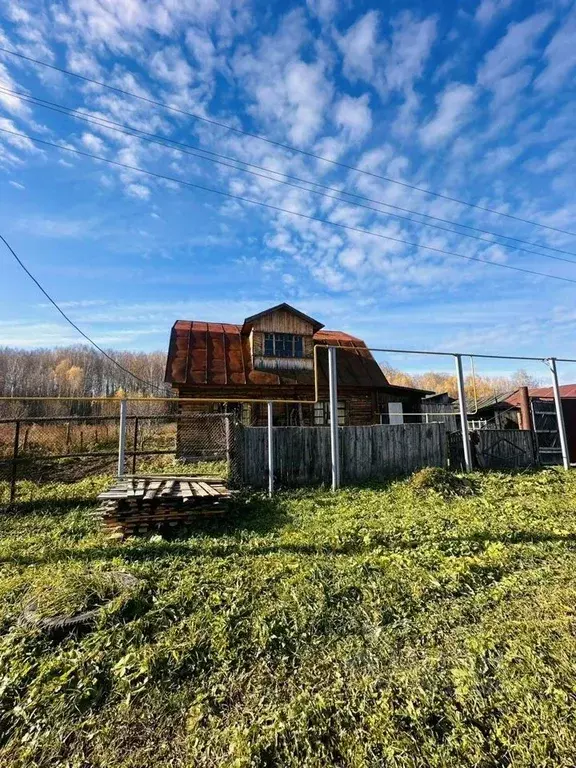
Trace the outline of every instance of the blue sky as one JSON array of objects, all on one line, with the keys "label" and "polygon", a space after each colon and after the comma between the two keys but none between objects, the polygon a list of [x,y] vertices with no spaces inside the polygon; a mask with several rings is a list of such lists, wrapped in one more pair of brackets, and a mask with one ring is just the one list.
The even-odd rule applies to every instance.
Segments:
[{"label": "blue sky", "polygon": [[[252,3],[239,0],[79,0],[46,2],[0,2],[0,45],[122,88],[350,165],[562,229],[576,231],[575,138],[576,8],[573,2],[522,2],[510,0],[378,4],[312,0],[306,3]],[[269,305],[286,300],[332,327],[355,333],[372,345],[534,355],[576,356],[574,285],[483,265],[241,203],[0,134],[0,229],[48,290],[99,343],[112,348],[164,349],[172,323],[178,318],[237,322]],[[286,173],[427,214],[573,252],[576,263],[576,238],[474,209],[341,168],[132,99],[0,53],[0,85]],[[213,164],[30,105],[0,91],[0,127],[35,135],[111,159],[323,218],[479,258],[576,279],[576,266],[399,220]],[[76,337],[3,251],[0,290],[0,343],[28,347],[76,342]]]}]

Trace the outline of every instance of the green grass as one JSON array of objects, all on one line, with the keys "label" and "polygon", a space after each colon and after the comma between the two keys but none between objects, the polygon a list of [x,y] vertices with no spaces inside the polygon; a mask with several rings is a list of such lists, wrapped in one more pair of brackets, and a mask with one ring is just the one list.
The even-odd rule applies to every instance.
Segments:
[{"label": "green grass", "polygon": [[[33,462],[31,476],[27,478],[24,468],[19,469],[19,477],[25,475],[26,479],[18,479],[16,483],[16,501],[26,503],[36,500],[60,500],[69,502],[89,498],[108,487],[115,476],[117,464],[115,459],[105,461],[103,468],[101,459],[90,465],[86,464],[84,459],[64,459],[53,462]],[[228,466],[226,461],[208,461],[184,462],[167,455],[140,458],[136,468],[136,475],[156,474],[171,475],[198,475],[228,477]],[[10,483],[3,479],[0,483],[0,505],[7,505],[10,497]],[[127,466],[126,472],[131,472],[131,467]],[[41,478],[37,476],[41,468]]]},{"label": "green grass", "polygon": [[[229,520],[200,524],[183,538],[107,540],[90,519],[88,505],[73,500],[96,492],[98,481],[53,488],[37,501],[32,497],[18,515],[0,518],[0,765],[123,768],[195,766],[306,768],[385,766],[494,767],[573,766],[576,749],[576,475],[553,470],[523,475],[477,475],[466,495],[439,493],[404,480],[379,489],[292,492],[268,499],[239,500]],[[51,605],[75,606],[74,583],[82,590],[109,569],[131,572],[141,580],[131,599],[119,599],[102,609],[94,627],[62,638],[18,623],[25,596],[54,590]]]}]

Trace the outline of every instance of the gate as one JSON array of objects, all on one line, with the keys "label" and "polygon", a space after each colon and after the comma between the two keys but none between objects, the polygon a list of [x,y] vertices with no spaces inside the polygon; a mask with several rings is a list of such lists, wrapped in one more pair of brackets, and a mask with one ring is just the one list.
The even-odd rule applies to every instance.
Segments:
[{"label": "gate", "polygon": [[[535,466],[538,462],[534,439],[531,431],[517,430],[482,429],[470,432],[473,469],[514,469]],[[462,444],[462,437],[460,432],[454,432],[449,435],[450,469],[464,471],[464,460]]]},{"label": "gate", "polygon": [[555,465],[562,464],[562,455],[558,425],[554,401],[550,400],[531,399],[531,404],[532,416],[536,441],[536,449],[539,461],[542,465]]}]

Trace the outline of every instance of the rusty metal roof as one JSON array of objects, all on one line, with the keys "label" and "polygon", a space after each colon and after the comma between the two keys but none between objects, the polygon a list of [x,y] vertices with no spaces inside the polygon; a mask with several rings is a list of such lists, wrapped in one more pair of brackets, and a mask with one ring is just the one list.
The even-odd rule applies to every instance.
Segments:
[{"label": "rusty metal roof", "polygon": [[[313,371],[305,370],[276,373],[255,369],[252,364],[248,335],[242,333],[242,326],[233,324],[178,320],[172,328],[166,369],[165,381],[174,385],[206,385],[210,386],[243,385],[312,385],[314,381]],[[338,346],[338,385],[363,388],[390,387],[383,373],[363,341],[344,332],[320,330],[314,336],[314,341],[321,346]],[[317,355],[319,384],[326,387],[328,382],[328,360],[327,351],[319,350]]]},{"label": "rusty metal roof", "polygon": [[[317,332],[313,338],[318,345],[333,346],[338,346],[337,357],[338,385],[343,386],[376,387],[383,387],[388,386],[388,382],[384,374],[363,341],[358,338],[339,331],[322,330]],[[322,385],[328,381],[328,356],[323,354],[319,351],[317,355],[319,381]]]},{"label": "rusty metal roof", "polygon": [[[553,399],[554,395],[552,387],[540,387],[538,388],[529,388],[529,397],[537,399]],[[561,399],[571,399],[576,398],[576,384],[568,384],[559,386]],[[520,405],[520,395],[518,389],[506,400],[512,405]]]},{"label": "rusty metal roof", "polygon": [[[482,410],[486,408],[509,408],[520,407],[521,399],[519,389],[510,391],[478,400],[478,410]],[[536,399],[553,399],[554,396],[552,387],[540,387],[538,388],[529,388],[529,397]],[[576,384],[560,385],[560,394],[562,399],[576,399]]]}]

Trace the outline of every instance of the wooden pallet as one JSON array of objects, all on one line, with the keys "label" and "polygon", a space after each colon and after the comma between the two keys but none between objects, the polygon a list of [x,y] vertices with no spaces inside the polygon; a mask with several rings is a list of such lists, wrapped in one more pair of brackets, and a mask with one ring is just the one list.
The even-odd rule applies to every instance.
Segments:
[{"label": "wooden pallet", "polygon": [[170,526],[189,524],[197,516],[221,515],[225,512],[231,493],[222,478],[207,476],[131,476],[117,480],[111,488],[99,495],[100,505],[96,513],[108,530],[121,533],[125,535],[138,532],[146,532],[166,525]]}]

